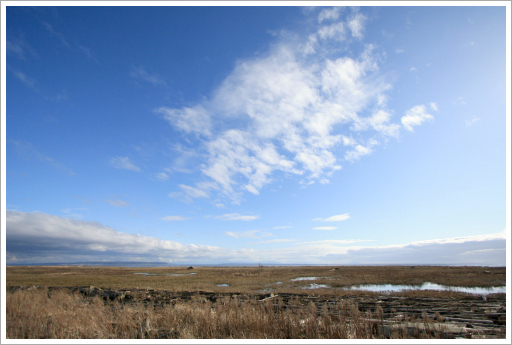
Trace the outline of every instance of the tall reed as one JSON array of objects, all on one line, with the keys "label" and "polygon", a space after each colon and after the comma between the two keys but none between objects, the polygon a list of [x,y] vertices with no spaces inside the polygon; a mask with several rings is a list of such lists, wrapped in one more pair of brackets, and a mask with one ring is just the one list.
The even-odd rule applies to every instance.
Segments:
[{"label": "tall reed", "polygon": [[[115,301],[103,301],[100,297],[88,298],[68,290],[51,290],[42,288],[33,291],[24,290],[8,291],[6,298],[6,312],[7,338],[104,339],[170,338],[223,339],[300,339],[343,338],[362,339],[390,337],[395,338],[407,337],[408,333],[398,329],[385,334],[384,328],[375,323],[375,318],[382,319],[381,311],[377,310],[375,315],[360,312],[355,304],[344,301],[339,301],[328,306],[318,307],[312,302],[305,306],[300,306],[298,300],[285,306],[276,298],[261,301],[224,297],[212,302],[199,297],[166,305],[146,305],[142,303],[125,304]],[[440,335],[428,333],[420,336],[435,337]]]}]

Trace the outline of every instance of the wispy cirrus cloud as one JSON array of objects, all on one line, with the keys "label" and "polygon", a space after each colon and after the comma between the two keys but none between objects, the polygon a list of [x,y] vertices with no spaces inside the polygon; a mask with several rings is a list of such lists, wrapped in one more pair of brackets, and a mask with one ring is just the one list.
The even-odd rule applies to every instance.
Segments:
[{"label": "wispy cirrus cloud", "polygon": [[272,239],[274,240],[269,240],[253,242],[247,244],[262,244],[279,243],[294,242],[298,241],[295,239]]},{"label": "wispy cirrus cloud", "polygon": [[62,33],[56,30],[55,29],[51,24],[47,22],[43,22],[42,24],[46,29],[46,30],[59,40],[62,45],[71,50],[82,53],[83,54],[88,58],[96,62],[98,62],[94,55],[94,54],[91,49],[80,44],[74,45],[70,44],[69,42]]},{"label": "wispy cirrus cloud", "polygon": [[237,213],[228,213],[230,214],[226,214],[214,217],[214,219],[226,220],[230,221],[237,220],[246,221],[250,221],[255,220],[259,218],[259,216],[241,215]]},{"label": "wispy cirrus cloud", "polygon": [[35,159],[45,163],[57,169],[57,171],[66,175],[76,175],[75,172],[70,169],[62,163],[58,161],[51,157],[47,156],[34,147],[30,142],[24,141],[19,141],[8,139],[7,142],[9,145],[13,145],[18,155],[19,155],[27,159]]},{"label": "wispy cirrus cloud", "polygon": [[165,181],[169,179],[169,175],[163,172],[160,172],[155,175],[156,178],[161,181]]},{"label": "wispy cirrus cloud", "polygon": [[86,57],[96,62],[98,62],[98,61],[94,55],[94,54],[90,48],[80,45],[78,47],[78,51],[82,52]]},{"label": "wispy cirrus cloud", "polygon": [[112,206],[121,207],[125,207],[129,206],[129,203],[123,200],[119,199],[106,199],[105,202],[107,202]]},{"label": "wispy cirrus cloud", "polygon": [[182,184],[179,185],[181,191],[174,191],[169,193],[168,196],[180,200],[184,202],[191,202],[197,198],[209,198],[209,195],[207,191],[210,188],[206,185],[200,183],[195,187]]},{"label": "wispy cirrus cloud", "polygon": [[22,60],[26,60],[27,54],[35,58],[39,57],[37,53],[25,40],[22,36],[18,38],[8,38],[6,41],[6,52],[13,55]]},{"label": "wispy cirrus cloud", "polygon": [[349,213],[344,213],[346,214],[332,216],[324,219],[325,218],[316,218],[312,220],[314,221],[322,221],[327,222],[344,221],[350,219],[350,217]]},{"label": "wispy cirrus cloud", "polygon": [[[287,176],[304,176],[313,181],[326,182],[333,173],[342,168],[341,161],[353,162],[375,151],[376,147],[389,138],[398,138],[401,127],[409,130],[432,118],[421,105],[410,109],[398,124],[393,118],[394,110],[387,107],[388,92],[393,87],[379,71],[382,53],[372,44],[363,42],[367,18],[357,10],[343,11],[336,7],[319,11],[316,26],[303,36],[283,31],[277,34],[277,41],[264,53],[255,58],[239,60],[235,67],[206,100],[179,108],[159,107],[155,111],[186,137],[192,136],[201,139],[204,160],[199,167],[209,185],[195,186],[207,193],[215,191],[239,204],[245,192],[258,195],[263,187],[273,182],[277,173]],[[340,45],[347,47],[357,43],[361,49],[359,55],[342,55]],[[304,12],[311,15],[313,10]]]},{"label": "wispy cirrus cloud", "polygon": [[313,230],[335,230],[338,228],[336,227],[314,227]]},{"label": "wispy cirrus cloud", "polygon": [[351,239],[349,240],[323,240],[313,241],[301,242],[301,244],[332,244],[343,245],[355,243],[364,242],[370,242],[374,240],[365,240],[355,239]]},{"label": "wispy cirrus cloud", "polygon": [[35,85],[36,80],[28,76],[23,72],[19,70],[13,68],[9,66],[7,66],[8,70],[10,70],[17,79],[30,88],[37,90],[37,87],[36,89]]},{"label": "wispy cirrus cloud", "polygon": [[269,237],[273,236],[273,234],[266,232],[261,231],[263,230],[247,230],[249,231],[245,231],[233,232],[229,231],[225,233],[228,236],[237,238],[254,238],[258,239],[264,237]]},{"label": "wispy cirrus cloud", "polygon": [[260,231],[258,230],[248,230],[250,231],[237,232],[233,232],[229,231],[225,233],[228,236],[233,237],[238,239],[239,238],[243,237],[248,238],[259,238],[257,237],[256,237],[256,233]]},{"label": "wispy cirrus cloud", "polygon": [[49,32],[57,38],[61,43],[63,45],[68,48],[71,48],[71,44],[66,40],[63,34],[55,30],[52,25],[47,22],[44,22],[42,23],[48,32]]},{"label": "wispy cirrus cloud", "polygon": [[475,117],[471,118],[473,119],[467,120],[465,122],[466,126],[471,126],[480,120],[481,120],[481,118]]},{"label": "wispy cirrus cloud", "polygon": [[111,158],[110,162],[112,166],[118,169],[122,169],[139,172],[142,170],[137,166],[132,163],[128,157],[116,156],[118,157],[115,157]]},{"label": "wispy cirrus cloud", "polygon": [[181,221],[183,221],[189,219],[181,216],[165,216],[167,217],[163,217],[160,219],[168,222]]},{"label": "wispy cirrus cloud", "polygon": [[130,72],[130,76],[135,79],[140,80],[142,80],[154,85],[166,85],[166,83],[163,78],[159,75],[155,73],[151,73],[147,72],[145,68],[141,66],[135,67],[137,66],[132,66],[132,68]]}]

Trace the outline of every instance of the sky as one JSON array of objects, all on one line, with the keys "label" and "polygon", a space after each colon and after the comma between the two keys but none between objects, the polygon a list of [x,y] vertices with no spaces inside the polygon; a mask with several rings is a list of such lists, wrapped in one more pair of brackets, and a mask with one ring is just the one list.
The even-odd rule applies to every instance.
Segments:
[{"label": "sky", "polygon": [[2,76],[5,87],[3,111],[4,180],[2,215],[3,254],[7,264],[119,261],[163,262],[172,265],[207,264],[303,264],[320,265],[393,264],[506,265],[510,229],[507,148],[510,109],[507,97],[507,41],[508,1],[494,6],[415,6],[396,6],[320,7],[292,5],[266,6],[142,6],[16,6],[3,2]]}]

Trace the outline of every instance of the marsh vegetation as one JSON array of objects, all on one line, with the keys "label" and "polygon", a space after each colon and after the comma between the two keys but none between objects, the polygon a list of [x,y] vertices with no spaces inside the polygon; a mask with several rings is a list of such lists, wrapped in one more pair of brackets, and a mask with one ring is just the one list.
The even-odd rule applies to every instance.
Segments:
[{"label": "marsh vegetation", "polygon": [[[333,338],[505,338],[506,294],[488,294],[485,299],[480,295],[449,291],[413,290],[390,292],[379,292],[351,290],[346,287],[361,284],[399,284],[420,285],[426,282],[455,286],[505,286],[505,268],[471,267],[363,267],[201,267],[190,270],[185,267],[153,268],[65,267],[7,267],[6,325],[8,338],[64,338],[68,339],[166,338],[304,339]],[[307,289],[311,284],[327,284],[332,287]]]}]

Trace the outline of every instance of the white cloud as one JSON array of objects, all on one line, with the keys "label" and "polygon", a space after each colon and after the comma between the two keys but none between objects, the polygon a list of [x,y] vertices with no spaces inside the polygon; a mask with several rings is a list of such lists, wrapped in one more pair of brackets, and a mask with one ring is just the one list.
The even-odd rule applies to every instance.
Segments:
[{"label": "white cloud", "polygon": [[345,159],[352,162],[357,160],[361,158],[363,156],[368,155],[373,152],[372,151],[371,147],[365,147],[361,145],[357,145],[354,149],[355,150],[347,151],[345,155]]},{"label": "white cloud", "polygon": [[431,102],[430,105],[431,109],[435,111],[439,110],[438,109],[438,107],[436,103],[435,102]]},{"label": "white cloud", "polygon": [[204,190],[181,184],[178,186],[189,196],[193,198],[208,198],[209,196]]},{"label": "white cloud", "polygon": [[161,172],[157,174],[156,173],[155,177],[160,180],[163,181],[164,181],[168,180],[169,176],[165,173],[163,172]]},{"label": "white cloud", "polygon": [[174,198],[175,198],[187,203],[192,202],[193,199],[200,198],[208,198],[210,197],[207,191],[212,188],[208,183],[199,183],[194,187],[182,184],[179,185],[182,191],[169,192],[168,196]]},{"label": "white cloud", "polygon": [[155,110],[158,113],[163,114],[163,117],[173,126],[187,133],[197,133],[206,136],[210,136],[211,121],[209,112],[200,105],[193,107],[184,107],[181,109],[174,109],[166,107],[161,107]]},{"label": "white cloud", "polygon": [[[186,245],[173,241],[120,232],[99,223],[61,217],[35,212],[30,213],[6,210],[6,255],[8,262],[28,263],[33,262],[61,262],[110,260],[111,261],[158,261],[162,259],[168,262],[204,262],[225,263],[262,262],[270,260],[277,263],[314,264],[422,264],[483,265],[506,266],[506,244],[507,232],[473,236],[438,239],[386,246],[350,246],[350,244],[366,240],[322,240],[309,243],[299,243],[290,247],[266,248],[260,250],[248,249],[232,250],[211,246],[190,244]],[[260,237],[271,235],[266,233],[259,233],[255,229],[254,234]],[[269,240],[274,244],[280,241]],[[288,240],[291,244],[296,241]]]},{"label": "white cloud", "polygon": [[398,48],[394,51],[398,54],[404,53],[404,50],[400,48]]},{"label": "white cloud", "polygon": [[327,9],[323,9],[318,16],[318,23],[320,23],[325,20],[336,20],[339,18],[340,10],[341,12],[341,7],[332,7],[334,8]]},{"label": "white cloud", "polygon": [[226,232],[226,235],[237,238],[254,238],[258,239],[264,237],[269,237],[273,236],[273,234],[259,230],[250,230],[248,231],[232,232],[230,231]]},{"label": "white cloud", "polygon": [[254,242],[248,243],[251,244],[264,244],[277,243],[294,242],[298,240],[292,239],[272,239],[274,240],[270,240]]},{"label": "white cloud", "polygon": [[368,126],[381,133],[387,136],[398,137],[400,125],[396,124],[390,124],[391,119],[392,115],[388,112],[384,110],[380,109],[372,114],[370,117],[365,119],[356,125],[363,127]]},{"label": "white cloud", "polygon": [[320,240],[316,241],[300,242],[303,244],[337,244],[339,245],[356,243],[361,242],[365,242],[374,241],[372,240],[366,240],[352,239],[350,240]]},{"label": "white cloud", "polygon": [[226,232],[226,235],[229,236],[237,238],[237,239],[242,237],[249,238],[260,238],[255,235],[260,231],[258,230],[248,230],[250,231],[236,232],[232,232],[230,231]]},{"label": "white cloud", "polygon": [[38,212],[29,213],[7,210],[6,227],[7,251],[19,259],[39,261],[44,260],[55,260],[69,262],[70,258],[74,260],[98,261],[102,259],[123,260],[133,260],[137,257],[143,257],[145,261],[159,261],[157,257],[163,257],[167,260],[190,259],[198,259],[219,256],[223,255],[221,248],[210,246],[189,244],[184,245],[174,241],[169,241],[156,238],[120,232],[96,222],[65,218]]},{"label": "white cloud", "polygon": [[291,226],[275,226],[277,227],[273,227],[273,229],[285,229],[293,227]]},{"label": "white cloud", "polygon": [[490,249],[487,249],[473,250],[461,253],[458,255],[467,255],[482,254],[486,253],[495,254],[499,254],[495,252],[505,251],[507,249],[505,248],[494,248]]},{"label": "white cloud", "polygon": [[110,204],[110,205],[120,207],[124,207],[129,206],[129,203],[123,200],[118,199],[114,200],[110,199],[108,199],[104,201],[107,202]]},{"label": "white cloud", "polygon": [[321,218],[316,218],[312,220],[314,221],[326,221],[330,222],[337,221],[344,221],[349,219],[350,217],[349,213],[344,213],[346,214],[338,215],[337,215],[323,219]]},{"label": "white cloud", "polygon": [[226,214],[214,217],[215,219],[226,220],[235,220],[250,221],[255,220],[259,218],[259,216],[253,216],[241,215],[237,213],[229,213],[231,214]]},{"label": "white cloud", "polygon": [[[370,44],[361,44],[362,52],[357,56],[342,55],[347,43],[346,34],[362,40],[367,18],[359,12],[353,11],[342,18],[340,9],[334,8],[320,11],[318,25],[303,37],[281,33],[269,50],[252,59],[239,60],[234,68],[208,98],[189,106],[178,108],[161,107],[156,110],[175,128],[189,135],[202,135],[203,146],[199,147],[206,159],[199,166],[205,180],[215,184],[207,190],[215,190],[239,204],[244,192],[258,195],[265,186],[275,181],[274,175],[283,173],[285,177],[303,175],[310,180],[326,182],[333,172],[341,169],[340,160],[355,161],[372,152],[379,138],[397,137],[401,126],[392,119],[393,110],[386,108],[387,93],[393,87],[379,71],[379,50]],[[407,128],[418,124],[406,117]],[[174,196],[183,195],[173,191]],[[357,134],[357,142],[352,134]]]},{"label": "white cloud", "polygon": [[414,131],[413,126],[421,125],[424,121],[428,120],[432,120],[435,118],[426,112],[426,107],[423,105],[417,105],[406,112],[406,115],[401,118],[401,121],[405,129],[409,131]]},{"label": "white cloud", "polygon": [[360,39],[364,38],[363,37],[364,26],[367,19],[365,16],[360,13],[356,13],[348,20],[348,24],[347,24],[351,31],[353,37]]},{"label": "white cloud", "polygon": [[357,143],[353,138],[342,135],[342,139],[344,147],[345,146],[355,146]]},{"label": "white cloud", "polygon": [[412,242],[406,245],[398,245],[398,247],[402,246],[424,246],[434,244],[443,244],[458,243],[473,242],[492,241],[490,240],[506,239],[506,233],[502,232],[500,233],[490,234],[459,237],[448,238],[429,240],[420,241]]},{"label": "white cloud", "polygon": [[118,169],[123,169],[140,172],[140,168],[132,163],[128,157],[123,157],[119,156],[117,157],[111,158],[110,162],[112,166]]},{"label": "white cloud", "polygon": [[320,28],[318,32],[318,36],[322,39],[328,39],[332,38],[341,41],[345,40],[345,25],[342,21],[338,23],[333,24],[329,25],[326,25]]},{"label": "white cloud", "polygon": [[[411,264],[415,265],[422,264],[482,265],[496,265],[505,266],[506,259],[506,234],[500,233],[488,235],[463,237],[452,239],[441,239],[429,241],[423,241],[391,246],[351,246],[350,244],[357,242],[363,242],[367,240],[330,240],[314,241],[308,244],[300,243],[296,246],[262,249],[248,254],[253,261],[264,261],[270,258],[277,263],[298,263],[297,256],[301,263],[306,262],[310,264],[343,264],[347,265],[356,264]],[[468,252],[474,253],[463,254]]]},{"label": "white cloud", "polygon": [[220,208],[218,209],[222,209],[226,207],[225,206],[222,202],[219,201],[221,200],[215,200],[214,203],[215,207]]},{"label": "white cloud", "polygon": [[180,216],[167,216],[160,219],[169,222],[178,221],[182,221],[187,220],[187,218]]},{"label": "white cloud", "polygon": [[336,227],[317,227],[313,228],[313,230],[335,230],[338,228]]}]

